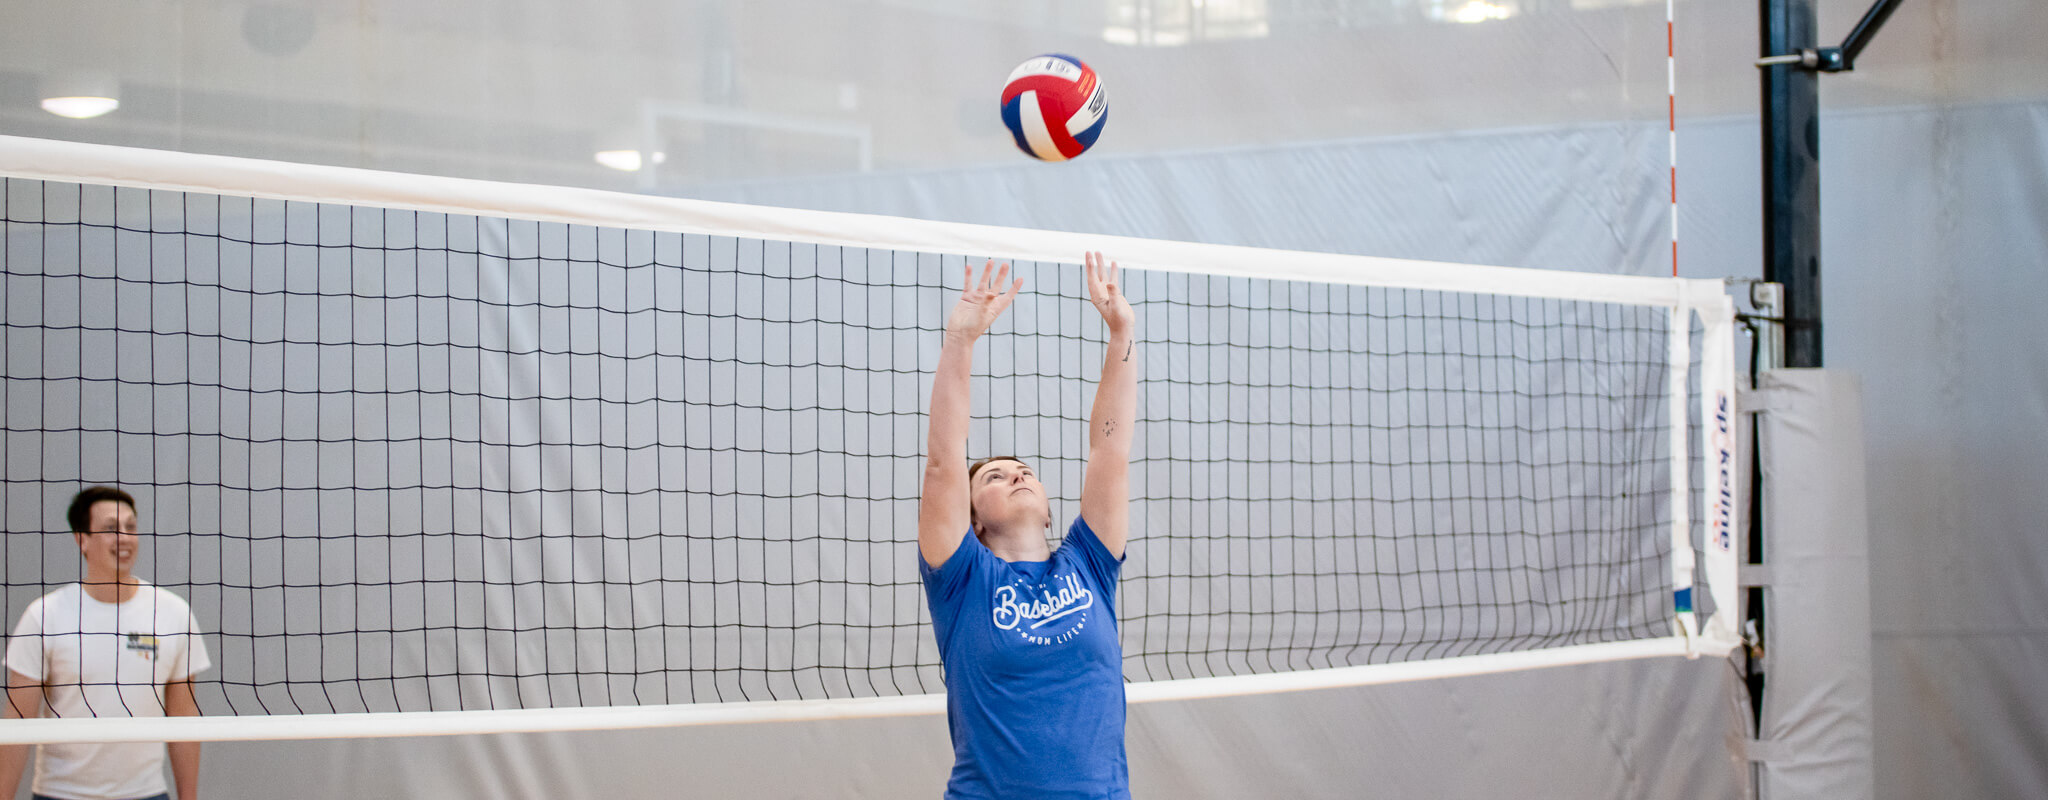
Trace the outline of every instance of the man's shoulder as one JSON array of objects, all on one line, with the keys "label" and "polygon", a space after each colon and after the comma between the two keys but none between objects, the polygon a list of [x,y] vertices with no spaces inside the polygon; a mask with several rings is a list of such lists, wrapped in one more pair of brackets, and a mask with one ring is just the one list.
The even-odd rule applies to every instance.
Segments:
[{"label": "man's shoulder", "polygon": [[79,616],[77,596],[79,589],[77,583],[66,584],[31,601],[15,620],[14,632],[18,637],[25,631],[49,632],[52,622],[61,628],[67,622],[76,620]]},{"label": "man's shoulder", "polygon": [[36,598],[26,608],[24,613],[39,612],[51,607],[76,606],[82,589],[76,582],[64,584],[49,592]]},{"label": "man's shoulder", "polygon": [[160,613],[173,612],[180,614],[190,614],[190,607],[186,600],[176,593],[168,589],[144,582],[141,586],[137,597],[128,602],[143,600]]}]

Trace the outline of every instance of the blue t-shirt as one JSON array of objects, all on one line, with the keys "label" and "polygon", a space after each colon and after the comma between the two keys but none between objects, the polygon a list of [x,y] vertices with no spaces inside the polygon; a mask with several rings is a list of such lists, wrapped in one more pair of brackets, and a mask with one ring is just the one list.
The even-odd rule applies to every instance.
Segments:
[{"label": "blue t-shirt", "polygon": [[1122,659],[1114,601],[1121,559],[1111,555],[1082,519],[1077,518],[1048,562],[1006,562],[995,556],[971,531],[941,568],[935,570],[918,557],[945,672],[949,729],[957,758],[944,796],[950,800],[1128,798]]}]

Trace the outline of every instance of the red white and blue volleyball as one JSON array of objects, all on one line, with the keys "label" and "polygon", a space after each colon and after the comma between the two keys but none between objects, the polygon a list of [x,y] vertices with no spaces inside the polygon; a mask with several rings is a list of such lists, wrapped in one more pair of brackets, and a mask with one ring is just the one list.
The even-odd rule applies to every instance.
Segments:
[{"label": "red white and blue volleyball", "polygon": [[1045,54],[1027,60],[1011,73],[1002,94],[1002,115],[1019,148],[1035,158],[1048,161],[1064,161],[1081,155],[1096,142],[1107,119],[1106,96],[1096,73],[1079,59],[1061,54]]}]

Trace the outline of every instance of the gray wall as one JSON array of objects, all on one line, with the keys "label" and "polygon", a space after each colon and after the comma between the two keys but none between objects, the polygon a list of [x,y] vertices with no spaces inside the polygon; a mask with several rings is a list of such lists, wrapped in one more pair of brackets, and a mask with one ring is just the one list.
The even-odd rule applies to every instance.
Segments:
[{"label": "gray wall", "polygon": [[2035,797],[2047,795],[2048,696],[2033,677],[2048,654],[2048,630],[2035,607],[2048,588],[2048,393],[2048,320],[2032,307],[2048,288],[2048,105],[2030,104],[1849,115],[1831,121],[1824,171],[1824,256],[1829,263],[1826,342],[1829,360],[1864,376],[1871,508],[1876,746],[1880,797]]}]

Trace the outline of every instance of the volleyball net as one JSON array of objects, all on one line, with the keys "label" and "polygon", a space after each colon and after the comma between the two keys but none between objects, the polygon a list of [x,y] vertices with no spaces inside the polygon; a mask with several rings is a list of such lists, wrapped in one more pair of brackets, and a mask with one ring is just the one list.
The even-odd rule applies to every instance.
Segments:
[{"label": "volleyball net", "polygon": [[1735,643],[1732,306],[1720,283],[1448,264],[1009,229],[349,170],[0,137],[6,470],[0,489],[6,620],[83,571],[61,509],[82,485],[115,483],[137,494],[145,542],[139,574],[189,600],[215,665],[194,684],[203,718],[0,721],[0,742],[310,738],[602,728],[925,713],[943,710],[943,680],[915,562],[925,402],[963,264],[1014,261],[1025,289],[977,352],[971,454],[1016,454],[1037,466],[1061,520],[1077,514],[1089,406],[1106,339],[1076,262],[1089,249],[1119,260],[1141,329],[1140,427],[1132,457],[1133,532],[1117,603],[1130,697],[1137,701],[1352,685],[1630,658],[1725,654]]}]

